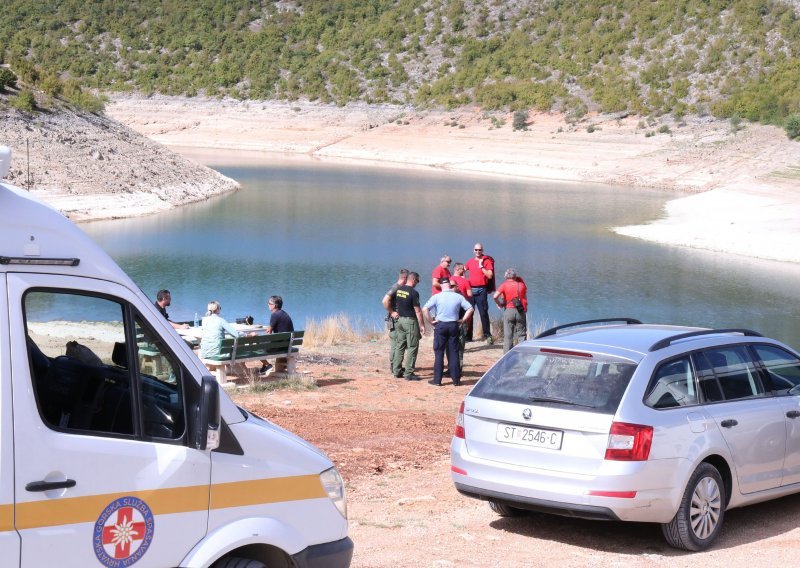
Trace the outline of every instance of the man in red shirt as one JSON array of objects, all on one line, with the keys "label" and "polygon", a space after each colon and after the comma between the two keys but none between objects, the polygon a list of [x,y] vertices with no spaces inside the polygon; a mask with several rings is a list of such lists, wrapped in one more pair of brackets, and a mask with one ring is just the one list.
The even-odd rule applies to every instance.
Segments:
[{"label": "man in red shirt", "polygon": [[[467,262],[465,266],[471,287],[475,307],[480,316],[484,339],[489,343],[493,343],[488,308],[488,295],[494,291],[494,258],[484,254],[483,244],[479,242],[474,245],[474,257]],[[473,340],[472,320],[467,333],[467,341]]]},{"label": "man in red shirt", "polygon": [[452,261],[449,255],[443,255],[438,265],[432,270],[432,290],[431,294],[434,295],[442,291],[440,281],[443,277],[449,279],[451,275],[449,268]]},{"label": "man in red shirt", "polygon": [[505,280],[498,288],[493,297],[496,304],[503,310],[503,322],[504,336],[503,343],[504,353],[510,350],[514,344],[525,340],[527,336],[527,322],[526,313],[528,308],[527,287],[523,279],[518,276],[514,268],[509,268],[504,273]]}]

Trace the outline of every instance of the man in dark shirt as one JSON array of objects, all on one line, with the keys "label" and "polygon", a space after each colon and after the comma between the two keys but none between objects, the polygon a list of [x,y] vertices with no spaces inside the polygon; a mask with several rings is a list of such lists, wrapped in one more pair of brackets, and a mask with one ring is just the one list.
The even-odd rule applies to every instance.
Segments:
[{"label": "man in dark shirt", "polygon": [[[407,380],[419,380],[418,376],[414,373],[420,338],[424,333],[424,326],[418,292],[414,289],[419,281],[419,274],[415,272],[410,272],[405,285],[398,286],[394,296],[395,311],[391,314],[396,320],[396,334],[392,352],[392,373],[398,378],[402,376]],[[402,364],[405,354],[405,365]]]},{"label": "man in dark shirt", "polygon": [[291,318],[286,312],[282,310],[283,301],[281,296],[271,296],[268,301],[268,306],[271,312],[270,321],[269,325],[266,329],[267,333],[278,333],[294,331],[293,323]]},{"label": "man in dark shirt", "polygon": [[[281,296],[271,296],[268,301],[268,306],[271,313],[269,325],[266,328],[266,333],[270,334],[275,333],[291,332],[294,331],[293,323],[291,318],[287,313],[282,310],[283,301]],[[266,375],[273,366],[273,365],[265,361],[259,371],[260,376]]]},{"label": "man in dark shirt", "polygon": [[187,324],[179,324],[171,321],[166,310],[171,304],[171,294],[169,290],[163,289],[157,292],[156,301],[154,304],[158,310],[169,323],[176,329],[185,329],[191,327]]},{"label": "man in dark shirt", "polygon": [[392,366],[392,359],[396,346],[396,309],[395,300],[398,287],[406,284],[409,273],[409,269],[403,268],[399,271],[398,279],[394,285],[387,291],[382,300],[382,304],[387,311],[386,322],[390,340],[390,351],[389,355],[390,371],[393,371]]}]

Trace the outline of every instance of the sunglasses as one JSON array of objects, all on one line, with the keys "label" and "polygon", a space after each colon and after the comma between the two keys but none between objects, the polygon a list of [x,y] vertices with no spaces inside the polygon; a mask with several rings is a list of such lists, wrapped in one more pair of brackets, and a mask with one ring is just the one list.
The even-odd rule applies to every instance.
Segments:
[{"label": "sunglasses", "polygon": [[473,250],[476,252],[482,252],[483,250],[484,249],[479,249],[477,248]]}]

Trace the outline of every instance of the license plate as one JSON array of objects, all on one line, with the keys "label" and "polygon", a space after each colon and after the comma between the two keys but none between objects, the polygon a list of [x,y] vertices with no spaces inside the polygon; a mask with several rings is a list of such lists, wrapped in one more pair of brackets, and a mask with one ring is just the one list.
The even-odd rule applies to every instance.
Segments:
[{"label": "license plate", "polygon": [[496,439],[501,442],[511,443],[535,447],[557,450],[561,449],[563,435],[562,431],[525,427],[509,424],[499,423],[497,430]]}]

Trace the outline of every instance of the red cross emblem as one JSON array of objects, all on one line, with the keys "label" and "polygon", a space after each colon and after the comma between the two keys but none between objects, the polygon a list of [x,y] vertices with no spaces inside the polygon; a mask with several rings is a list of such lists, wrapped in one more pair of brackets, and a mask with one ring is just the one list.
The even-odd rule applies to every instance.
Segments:
[{"label": "red cross emblem", "polygon": [[114,545],[114,558],[119,559],[127,558],[132,555],[131,545],[136,541],[142,541],[145,535],[146,525],[139,514],[140,520],[134,520],[134,509],[131,507],[122,507],[117,512],[116,523],[112,520],[103,527],[102,536],[102,545]]}]

